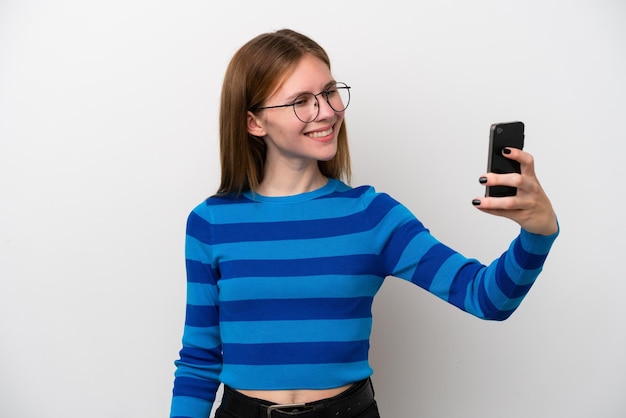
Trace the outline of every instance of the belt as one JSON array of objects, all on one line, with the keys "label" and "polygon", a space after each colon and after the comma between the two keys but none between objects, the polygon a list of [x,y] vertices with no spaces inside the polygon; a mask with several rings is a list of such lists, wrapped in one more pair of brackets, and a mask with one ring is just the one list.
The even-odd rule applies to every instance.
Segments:
[{"label": "belt", "polygon": [[333,418],[342,417],[347,418],[358,415],[369,407],[374,400],[374,391],[370,379],[366,379],[355,384],[344,392],[334,397],[309,403],[289,404],[284,405],[269,403],[263,400],[246,396],[225,385],[220,408],[238,417],[253,418],[284,418],[288,417],[307,418]]}]

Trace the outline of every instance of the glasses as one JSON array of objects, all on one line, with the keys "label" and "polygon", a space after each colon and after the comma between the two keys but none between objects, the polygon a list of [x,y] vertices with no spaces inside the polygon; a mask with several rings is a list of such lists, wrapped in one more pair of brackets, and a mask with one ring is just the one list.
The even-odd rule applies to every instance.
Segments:
[{"label": "glasses", "polygon": [[342,82],[337,82],[327,87],[324,91],[317,94],[309,93],[305,93],[298,96],[294,99],[293,103],[281,105],[261,107],[256,109],[258,110],[288,107],[292,107],[297,118],[304,123],[309,123],[315,121],[319,114],[320,104],[319,106],[318,96],[322,95],[330,107],[336,112],[342,112],[348,107],[350,100],[350,87]]}]

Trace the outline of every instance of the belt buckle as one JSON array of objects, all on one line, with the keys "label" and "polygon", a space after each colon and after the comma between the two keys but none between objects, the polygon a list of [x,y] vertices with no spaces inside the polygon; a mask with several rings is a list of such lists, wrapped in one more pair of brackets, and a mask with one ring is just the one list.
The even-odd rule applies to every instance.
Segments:
[{"label": "belt buckle", "polygon": [[267,418],[272,418],[272,412],[275,411],[279,411],[283,409],[298,408],[307,407],[307,403],[296,403],[294,404],[289,404],[271,405],[267,407]]}]

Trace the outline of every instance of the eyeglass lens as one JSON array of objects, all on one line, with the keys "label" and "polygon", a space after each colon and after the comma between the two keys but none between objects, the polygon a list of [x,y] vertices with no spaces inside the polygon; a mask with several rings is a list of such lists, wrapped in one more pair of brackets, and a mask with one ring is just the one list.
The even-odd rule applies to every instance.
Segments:
[{"label": "eyeglass lens", "polygon": [[314,121],[317,117],[319,113],[319,100],[317,96],[321,96],[335,112],[339,112],[344,111],[347,107],[350,101],[350,94],[349,87],[344,83],[336,83],[317,95],[310,93],[302,94],[295,99],[293,107],[296,115],[300,120],[306,123]]}]

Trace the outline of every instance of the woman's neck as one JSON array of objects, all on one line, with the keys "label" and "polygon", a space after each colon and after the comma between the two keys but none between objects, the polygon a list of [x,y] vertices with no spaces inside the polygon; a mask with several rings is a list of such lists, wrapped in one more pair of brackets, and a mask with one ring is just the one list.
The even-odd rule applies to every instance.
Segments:
[{"label": "woman's neck", "polygon": [[262,182],[259,185],[254,191],[259,194],[265,196],[289,196],[296,195],[316,190],[327,184],[328,178],[323,175],[317,167],[303,171],[291,171],[266,169]]}]

